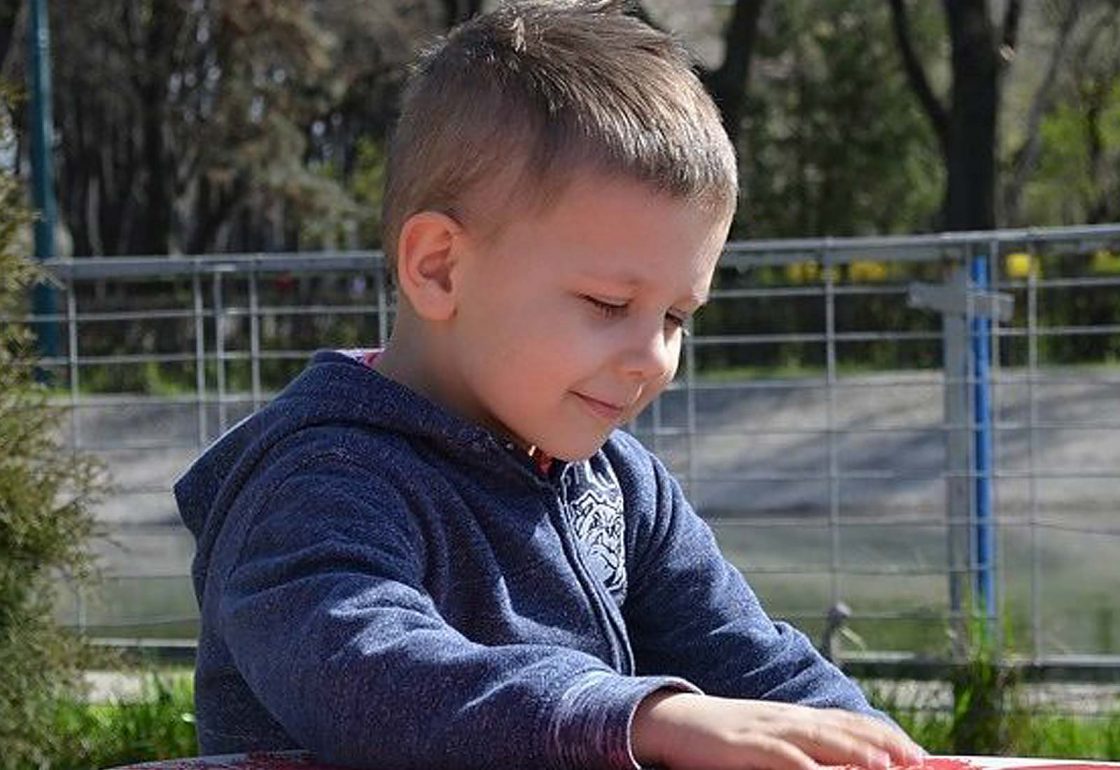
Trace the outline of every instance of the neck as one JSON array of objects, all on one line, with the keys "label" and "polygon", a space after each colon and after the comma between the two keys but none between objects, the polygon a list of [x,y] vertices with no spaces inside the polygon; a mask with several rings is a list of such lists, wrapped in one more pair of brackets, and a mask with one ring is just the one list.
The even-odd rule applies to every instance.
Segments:
[{"label": "neck", "polygon": [[455,364],[456,353],[448,339],[402,306],[388,344],[372,365],[376,371],[466,419],[481,425],[499,436],[504,437],[531,453],[533,449],[514,436],[503,426],[479,411],[481,407],[470,398],[470,390],[461,379]]},{"label": "neck", "polygon": [[387,345],[372,367],[381,374],[438,403],[448,406],[453,406],[447,387],[446,366],[440,366],[441,361],[446,362],[439,339],[425,328],[423,323],[402,306]]}]

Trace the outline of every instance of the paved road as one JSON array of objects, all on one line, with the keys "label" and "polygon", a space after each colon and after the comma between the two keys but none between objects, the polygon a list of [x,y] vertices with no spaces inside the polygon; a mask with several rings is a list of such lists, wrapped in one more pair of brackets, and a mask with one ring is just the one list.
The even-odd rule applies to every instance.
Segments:
[{"label": "paved road", "polygon": [[[836,459],[837,512],[844,527],[839,566],[944,565],[945,452],[941,428],[942,386],[935,375],[910,373],[842,381],[830,404],[828,391],[793,381],[695,391],[694,483],[688,491],[691,501],[707,516],[738,563],[779,570],[790,564],[829,564],[837,541],[829,528],[830,456]],[[1046,583],[1058,589],[1088,582],[1114,597],[1120,589],[1120,571],[1115,568],[1120,487],[1120,386],[1089,375],[1081,381],[1063,380],[1033,386],[1033,415],[1026,384],[996,388],[997,469],[1014,477],[997,479],[995,500],[1005,525],[1004,553],[1018,586],[1026,585],[1032,559],[1045,567]],[[205,413],[206,430],[200,441],[198,405],[161,400],[139,403],[116,397],[87,402],[74,415],[82,446],[92,447],[105,460],[119,491],[96,512],[113,537],[100,545],[109,574],[164,575],[175,588],[168,619],[190,612],[190,591],[181,577],[187,573],[194,545],[178,520],[169,487],[221,428],[213,405]],[[637,431],[687,484],[689,468],[687,436],[651,436],[651,411],[638,420]],[[673,391],[662,398],[661,426],[682,429],[689,425],[684,391]],[[231,426],[249,407],[230,407],[225,422]],[[1033,517],[1045,524],[1033,534],[1025,525]],[[902,579],[893,582],[904,599],[910,589]],[[828,430],[830,409],[834,416],[831,449]],[[1120,629],[1120,618],[1104,621]],[[929,588],[913,588],[915,597]]]}]

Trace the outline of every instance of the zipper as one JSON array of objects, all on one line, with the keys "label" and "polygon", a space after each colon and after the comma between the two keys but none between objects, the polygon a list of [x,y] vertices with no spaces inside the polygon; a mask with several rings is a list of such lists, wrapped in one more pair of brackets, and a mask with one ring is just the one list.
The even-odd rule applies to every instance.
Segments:
[{"label": "zipper", "polygon": [[625,676],[633,675],[635,668],[632,649],[629,644],[620,610],[601,582],[594,575],[584,561],[582,546],[573,532],[562,497],[554,486],[550,484],[555,504],[555,512],[558,523],[557,527],[574,570],[584,589],[591,598],[596,617],[610,645],[615,669]]},{"label": "zipper", "polygon": [[605,587],[584,562],[583,548],[572,528],[559,486],[561,476],[566,465],[554,461],[549,471],[544,471],[533,457],[519,451],[510,443],[504,443],[506,453],[514,456],[522,471],[528,474],[535,483],[550,493],[554,505],[550,509],[550,515],[562,541],[568,559],[585,592],[591,599],[594,614],[610,646],[614,668],[623,675],[630,676],[634,674],[636,667],[620,609]]}]

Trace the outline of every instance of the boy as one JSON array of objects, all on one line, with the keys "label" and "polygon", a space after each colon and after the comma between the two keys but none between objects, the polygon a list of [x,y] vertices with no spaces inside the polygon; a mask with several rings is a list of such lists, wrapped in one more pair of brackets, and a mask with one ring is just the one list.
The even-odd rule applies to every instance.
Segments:
[{"label": "boy", "polygon": [[204,753],[306,747],[321,760],[373,768],[517,768],[748,767],[811,770],[817,762],[882,767],[920,761],[921,750],[871,709],[854,685],[818,655],[803,635],[768,618],[658,460],[618,428],[650,402],[673,377],[687,320],[704,302],[738,196],[734,154],[712,105],[675,42],[620,12],[618,3],[585,1],[509,5],[466,24],[423,59],[406,92],[389,168],[384,218],[386,253],[395,266],[400,308],[388,348],[374,355],[323,353],[270,405],[220,439],[175,487],[182,515],[199,541],[193,574],[203,616],[196,675],[200,745]]}]

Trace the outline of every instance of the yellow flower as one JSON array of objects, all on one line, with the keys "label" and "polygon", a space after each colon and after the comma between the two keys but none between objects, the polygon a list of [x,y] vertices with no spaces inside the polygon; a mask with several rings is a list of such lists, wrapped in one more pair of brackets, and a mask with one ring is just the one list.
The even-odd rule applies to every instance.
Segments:
[{"label": "yellow flower", "polygon": [[821,276],[820,266],[817,262],[811,261],[809,262],[800,262],[790,263],[785,266],[785,274],[787,279],[790,283],[797,284],[811,283],[819,280]]},{"label": "yellow flower", "polygon": [[855,283],[877,283],[885,281],[889,278],[889,270],[887,264],[882,262],[865,260],[858,260],[850,263],[848,271],[850,280]]},{"label": "yellow flower", "polygon": [[1037,278],[1040,273],[1038,259],[1029,253],[1023,252],[1014,252],[1006,255],[1004,259],[1004,270],[1007,277],[1014,279],[1026,279],[1033,273]]},{"label": "yellow flower", "polygon": [[1094,252],[1091,263],[1091,267],[1092,271],[1097,273],[1112,274],[1120,273],[1120,254],[1105,249],[1101,249]]}]

